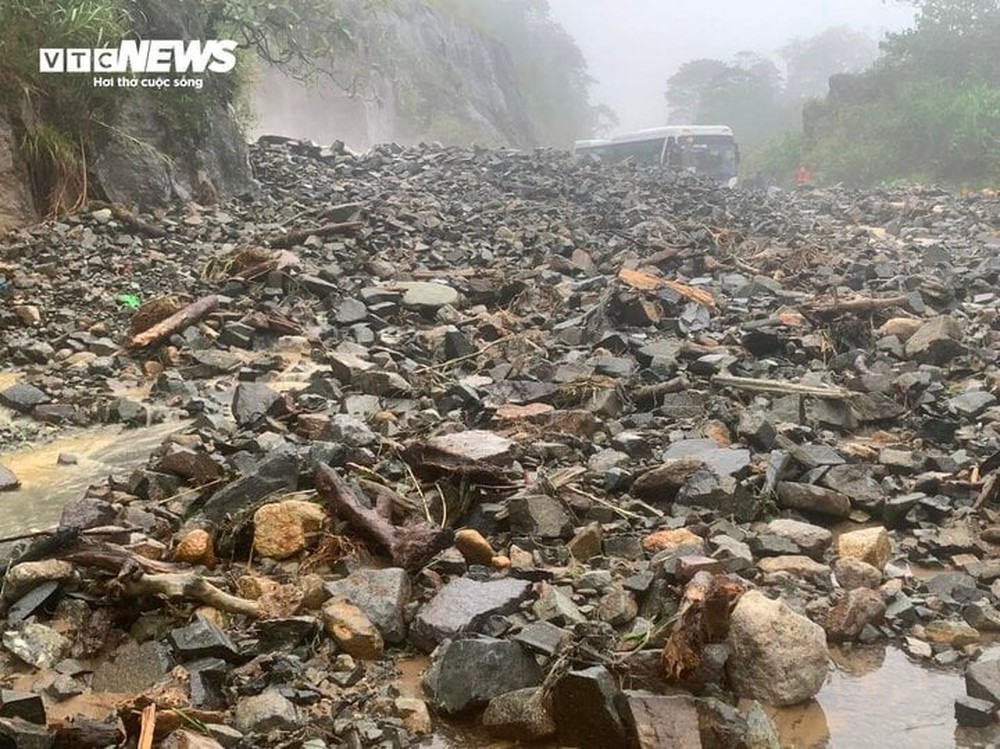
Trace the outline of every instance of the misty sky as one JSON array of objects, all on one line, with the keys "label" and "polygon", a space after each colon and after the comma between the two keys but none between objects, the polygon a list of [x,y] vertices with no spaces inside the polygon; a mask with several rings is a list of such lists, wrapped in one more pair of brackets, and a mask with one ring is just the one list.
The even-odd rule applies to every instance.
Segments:
[{"label": "misty sky", "polygon": [[621,121],[621,129],[636,129],[665,123],[666,113],[664,94],[666,79],[685,61],[701,57],[727,58],[745,49],[769,54],[792,38],[813,36],[829,27],[846,24],[879,37],[887,30],[898,30],[911,24],[914,9],[904,2],[872,0],[549,0],[553,16],[573,35],[587,59],[591,75],[597,80],[592,99],[613,107]]}]

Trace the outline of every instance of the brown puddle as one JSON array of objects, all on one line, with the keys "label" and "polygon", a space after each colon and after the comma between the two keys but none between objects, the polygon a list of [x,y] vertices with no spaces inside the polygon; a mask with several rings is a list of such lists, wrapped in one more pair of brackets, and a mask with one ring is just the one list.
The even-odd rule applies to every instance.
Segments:
[{"label": "brown puddle", "polygon": [[[89,486],[100,481],[112,473],[121,473],[144,465],[150,453],[170,435],[183,427],[183,422],[176,421],[152,426],[126,430],[119,426],[102,426],[71,433],[47,443],[24,447],[8,454],[0,454],[0,463],[14,472],[22,484],[18,490],[0,493],[0,537],[47,527],[56,523],[66,502],[81,497]],[[73,453],[79,461],[76,465],[58,465],[58,456],[62,453]]]},{"label": "brown puddle", "polygon": [[965,694],[964,679],[959,671],[927,668],[912,660],[902,651],[893,646],[874,645],[832,649],[831,653],[835,666],[817,699],[805,705],[771,710],[784,748],[789,749],[889,749],[895,747],[920,748],[996,746],[1000,738],[1000,726],[984,729],[958,728],[954,716],[954,700]]}]

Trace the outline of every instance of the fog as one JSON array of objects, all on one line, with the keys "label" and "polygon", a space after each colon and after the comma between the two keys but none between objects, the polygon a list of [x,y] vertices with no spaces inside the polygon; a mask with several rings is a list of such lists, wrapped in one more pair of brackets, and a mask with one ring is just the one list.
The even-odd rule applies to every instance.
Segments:
[{"label": "fog", "polygon": [[574,38],[586,57],[591,75],[596,81],[591,98],[614,109],[620,120],[620,129],[635,129],[664,123],[667,113],[664,92],[667,78],[685,61],[705,57],[726,59],[743,50],[771,53],[792,39],[810,37],[832,26],[847,25],[879,38],[887,31],[900,30],[912,24],[914,9],[904,2],[876,0],[680,0],[549,0],[553,15]]}]

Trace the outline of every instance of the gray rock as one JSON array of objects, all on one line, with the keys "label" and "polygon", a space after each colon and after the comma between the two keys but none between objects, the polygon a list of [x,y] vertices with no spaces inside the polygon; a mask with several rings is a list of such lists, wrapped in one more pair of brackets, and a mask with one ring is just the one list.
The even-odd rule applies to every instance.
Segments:
[{"label": "gray rock", "polygon": [[20,481],[14,473],[14,472],[0,464],[0,491],[11,491],[20,487]]},{"label": "gray rock", "polygon": [[456,305],[459,300],[459,293],[451,287],[443,284],[423,282],[407,282],[395,284],[405,290],[402,300],[403,306],[423,311],[434,311],[446,305]]},{"label": "gray rock", "polygon": [[722,562],[726,573],[739,573],[752,569],[754,565],[754,558],[749,545],[725,535],[720,534],[712,537],[709,542],[712,548],[711,557]]},{"label": "gray rock", "polygon": [[954,358],[966,352],[966,347],[961,343],[962,331],[956,321],[950,316],[939,316],[926,321],[907,341],[905,347],[906,358],[926,364],[944,365]]},{"label": "gray rock", "polygon": [[878,626],[885,617],[886,605],[879,593],[868,588],[858,587],[848,592],[827,614],[825,628],[828,638],[832,641],[855,641],[868,626]]},{"label": "gray rock", "polygon": [[279,491],[294,491],[298,482],[298,460],[292,449],[280,449],[265,456],[253,464],[245,476],[229,484],[211,496],[203,506],[201,512],[207,520],[216,522],[269,495]]},{"label": "gray rock", "polygon": [[548,656],[554,655],[572,636],[570,632],[546,621],[537,621],[529,624],[516,634],[512,639],[530,649]]},{"label": "gray rock", "polygon": [[239,426],[247,426],[279,411],[282,400],[282,396],[265,383],[255,382],[241,382],[236,388],[232,403],[232,414]]},{"label": "gray rock", "polygon": [[3,633],[2,640],[4,648],[26,663],[40,669],[51,668],[65,656],[72,645],[71,641],[48,626],[29,621],[18,630],[9,630]]},{"label": "gray rock", "polygon": [[231,661],[238,657],[238,650],[228,636],[212,622],[199,613],[192,622],[185,627],[172,630],[168,636],[175,653],[182,661],[210,657]]},{"label": "gray rock", "polygon": [[727,667],[736,693],[774,705],[793,705],[809,699],[818,693],[826,678],[828,667],[828,654],[825,634],[822,628],[789,608],[783,602],[771,600],[758,591],[752,590],[741,596],[732,614],[728,639],[731,651]]},{"label": "gray rock", "polygon": [[367,321],[369,313],[366,306],[362,301],[351,299],[345,299],[337,305],[333,313],[333,317],[338,324],[347,325]]},{"label": "gray rock", "polygon": [[959,726],[985,728],[992,723],[997,707],[994,703],[984,700],[969,696],[956,698],[954,712],[956,720]]},{"label": "gray rock", "polygon": [[348,414],[335,414],[331,419],[324,433],[325,438],[346,444],[352,447],[363,447],[378,443],[379,437],[368,426],[364,421],[356,416]]},{"label": "gray rock", "polygon": [[789,540],[795,545],[798,551],[818,560],[822,560],[824,554],[831,545],[833,537],[830,531],[819,526],[791,519],[782,518],[771,521],[767,526],[767,532]]},{"label": "gray rock", "polygon": [[514,533],[545,538],[571,538],[573,531],[572,520],[559,501],[547,495],[541,494],[511,497],[508,501],[510,530]]},{"label": "gray rock", "polygon": [[108,502],[98,499],[83,497],[71,500],[64,505],[59,524],[64,528],[74,528],[85,529],[114,524],[118,517],[119,510]]},{"label": "gray rock", "polygon": [[237,704],[234,713],[234,723],[236,728],[244,734],[264,734],[276,730],[292,730],[298,727],[299,721],[294,704],[284,697],[277,690],[269,689],[258,695],[241,699]]},{"label": "gray rock", "polygon": [[0,404],[24,414],[30,413],[36,406],[49,403],[51,399],[46,393],[28,383],[18,382],[4,390],[0,394]]},{"label": "gray rock", "polygon": [[517,643],[490,638],[448,640],[432,653],[430,667],[424,680],[424,686],[436,708],[447,714],[457,713],[485,704],[495,697],[515,690],[537,686],[541,683],[543,673],[533,657]]},{"label": "gray rock", "polygon": [[968,665],[965,675],[966,692],[969,696],[989,701],[994,705],[1000,705],[1000,659],[991,658],[986,660],[978,660]]},{"label": "gray rock", "polygon": [[45,726],[29,722],[19,718],[0,718],[0,745],[12,747],[16,749],[52,749],[55,745],[55,734]]},{"label": "gray rock", "polygon": [[962,612],[963,618],[969,625],[982,632],[1000,632],[1000,612],[986,600],[972,603],[965,606]]},{"label": "gray rock", "polygon": [[957,414],[969,419],[973,419],[988,408],[997,403],[997,399],[990,392],[983,390],[971,390],[949,400],[948,405],[951,410]]},{"label": "gray rock", "polygon": [[404,569],[396,568],[386,569],[364,569],[354,572],[345,579],[326,583],[323,588],[329,597],[347,599],[360,608],[381,633],[387,643],[402,643],[406,637],[406,625],[404,619],[404,610],[410,600],[411,588],[409,578]]},{"label": "gray rock", "polygon": [[777,498],[780,506],[842,518],[846,518],[850,515],[851,509],[850,501],[848,497],[835,491],[814,485],[783,481],[777,484]]},{"label": "gray rock", "polygon": [[546,708],[541,688],[531,687],[502,694],[491,699],[482,717],[482,724],[490,734],[497,737],[514,741],[537,741],[552,735],[556,732],[556,724]]},{"label": "gray rock", "polygon": [[871,476],[871,466],[859,463],[833,466],[825,472],[820,480],[820,484],[850,498],[851,504],[871,512],[876,511],[881,507],[885,499],[883,490],[880,483]]},{"label": "gray rock", "polygon": [[169,655],[163,646],[153,639],[140,644],[134,641],[128,641],[117,649],[111,658],[103,661],[95,669],[91,685],[92,691],[128,694],[132,695],[143,693],[166,676],[171,666]]},{"label": "gray rock", "polygon": [[555,684],[552,691],[552,712],[557,725],[559,738],[562,743],[587,749],[625,746],[626,730],[615,703],[620,693],[615,678],[604,666],[595,666],[583,670],[571,671],[560,678]]},{"label": "gray rock", "polygon": [[537,618],[545,622],[550,622],[560,626],[578,624],[586,621],[587,619],[568,595],[556,587],[543,582],[540,588],[538,599],[532,604],[532,611]]},{"label": "gray rock", "polygon": [[676,459],[687,458],[696,458],[705,464],[708,469],[720,476],[733,476],[740,477],[748,471],[750,466],[750,451],[742,448],[722,448],[712,439],[692,439],[677,442],[669,446],[662,456],[664,462]]},{"label": "gray rock", "polygon": [[467,578],[458,578],[445,585],[430,602],[421,609],[411,626],[410,638],[418,647],[429,651],[444,640],[463,633],[479,632],[491,616],[511,614],[531,593],[531,583],[511,578],[480,582]]},{"label": "gray rock", "polygon": [[46,725],[46,714],[44,704],[41,696],[37,694],[6,689],[0,689],[0,718],[7,719],[21,719],[31,723]]}]

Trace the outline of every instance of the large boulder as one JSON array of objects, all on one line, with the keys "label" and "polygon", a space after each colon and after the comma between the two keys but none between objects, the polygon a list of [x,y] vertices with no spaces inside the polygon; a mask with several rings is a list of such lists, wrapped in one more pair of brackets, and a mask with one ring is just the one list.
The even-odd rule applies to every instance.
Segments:
[{"label": "large boulder", "polygon": [[732,614],[728,639],[731,653],[728,663],[730,679],[737,694],[778,706],[798,704],[816,696],[825,681],[828,667],[828,652],[824,630],[805,617],[792,611],[783,601],[770,599],[758,591],[749,591],[740,598]]}]

